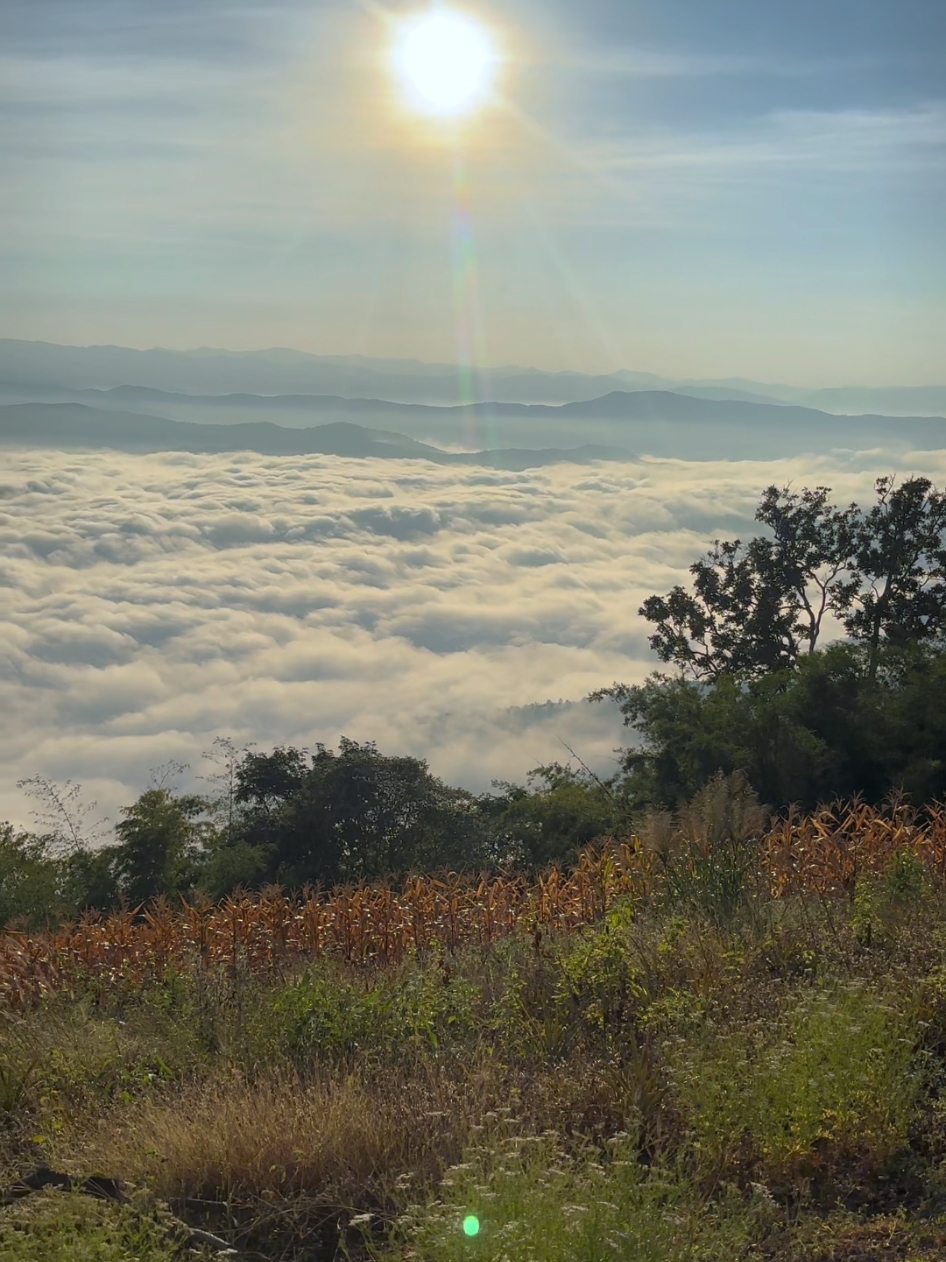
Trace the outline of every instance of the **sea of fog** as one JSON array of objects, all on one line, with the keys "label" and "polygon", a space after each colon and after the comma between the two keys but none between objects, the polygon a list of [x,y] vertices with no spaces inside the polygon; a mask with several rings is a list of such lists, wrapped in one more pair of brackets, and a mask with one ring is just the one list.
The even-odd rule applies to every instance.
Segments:
[{"label": "sea of fog", "polygon": [[417,461],[183,455],[6,451],[0,469],[0,816],[27,825],[31,808],[16,781],[34,775],[79,782],[110,818],[145,787],[151,770],[173,760],[190,764],[182,782],[198,785],[214,736],[267,746],[374,739],[382,751],[422,755],[445,780],[479,790],[573,751],[599,771],[613,769],[615,748],[628,739],[615,708],[586,704],[588,691],[616,680],[637,682],[656,666],[638,608],[645,597],[686,579],[687,566],[717,537],[747,537],[760,492],[767,484],[829,485],[839,501],[868,500],[876,475],[925,473],[942,485],[946,452],[896,456],[883,452],[778,462],[718,462],[649,459],[627,464],[561,465],[520,473],[440,467]]}]

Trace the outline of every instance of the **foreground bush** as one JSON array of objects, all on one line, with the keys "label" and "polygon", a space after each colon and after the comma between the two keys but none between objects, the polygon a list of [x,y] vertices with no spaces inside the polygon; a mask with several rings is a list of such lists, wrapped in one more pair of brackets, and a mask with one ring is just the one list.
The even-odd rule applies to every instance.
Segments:
[{"label": "foreground bush", "polygon": [[816,1180],[854,1184],[881,1173],[906,1145],[923,1084],[913,1028],[888,1002],[860,986],[850,986],[794,995],[784,1011],[736,1028],[706,1030],[703,1039],[684,1041],[670,1053],[671,1071],[682,1113],[692,1128],[695,1150],[712,1170],[731,1171],[739,1165],[774,1188],[797,1193]]}]

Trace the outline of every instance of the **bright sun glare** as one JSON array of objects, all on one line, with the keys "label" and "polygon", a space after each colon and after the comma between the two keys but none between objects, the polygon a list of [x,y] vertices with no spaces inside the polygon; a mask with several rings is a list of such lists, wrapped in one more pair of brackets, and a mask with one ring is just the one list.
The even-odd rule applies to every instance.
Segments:
[{"label": "bright sun glare", "polygon": [[402,25],[393,51],[395,69],[412,104],[421,111],[440,117],[456,117],[469,113],[486,98],[493,81],[498,63],[498,55],[485,29],[470,18],[446,9],[435,9],[405,20]]}]

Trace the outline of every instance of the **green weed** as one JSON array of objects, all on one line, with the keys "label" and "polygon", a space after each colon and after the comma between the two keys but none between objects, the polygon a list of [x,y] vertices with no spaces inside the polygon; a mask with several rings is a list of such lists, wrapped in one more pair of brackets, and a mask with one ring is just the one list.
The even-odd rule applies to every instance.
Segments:
[{"label": "green weed", "polygon": [[729,1196],[711,1207],[699,1196],[693,1184],[672,1170],[645,1169],[637,1158],[637,1142],[629,1135],[615,1136],[604,1152],[586,1145],[567,1152],[553,1133],[539,1135],[499,1134],[494,1115],[490,1138],[467,1154],[465,1160],[447,1171],[435,1200],[408,1208],[394,1230],[424,1262],[607,1262],[678,1262],[738,1257],[752,1239],[760,1235],[776,1210],[767,1198]]},{"label": "green weed", "polygon": [[184,1235],[153,1211],[143,1214],[135,1209],[103,1203],[82,1195],[53,1191],[46,1193],[37,1193],[14,1205],[0,1210],[0,1256],[6,1262],[176,1262],[198,1256],[185,1247]]},{"label": "green weed", "polygon": [[838,1180],[876,1176],[906,1144],[924,1080],[907,1023],[878,996],[865,988],[850,987],[799,996],[782,1016],[734,1029],[703,1028],[701,1036],[673,1050],[673,1080],[683,1113],[691,1124],[695,1149],[705,1170],[719,1174],[740,1168],[765,1182],[799,1189],[816,1177]]}]

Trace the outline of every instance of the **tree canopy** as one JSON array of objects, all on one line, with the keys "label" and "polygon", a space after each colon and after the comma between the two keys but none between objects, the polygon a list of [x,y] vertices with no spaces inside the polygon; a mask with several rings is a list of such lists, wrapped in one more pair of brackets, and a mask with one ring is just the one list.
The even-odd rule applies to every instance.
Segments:
[{"label": "tree canopy", "polygon": [[642,686],[615,685],[594,695],[614,697],[637,740],[623,752],[624,792],[633,814],[652,808],[674,808],[694,795],[716,773],[743,770],[764,802],[777,809],[796,803],[810,809],[826,801],[858,795],[877,803],[893,791],[902,790],[918,803],[946,796],[946,653],[939,647],[905,650],[889,646],[882,651],[874,678],[869,673],[869,647],[840,643],[806,656],[794,670],[777,671],[747,683],[727,674],[710,682],[654,674]]},{"label": "tree canopy", "polygon": [[309,758],[303,750],[279,747],[269,754],[248,753],[238,767],[236,799],[243,809],[234,838],[258,849],[264,860],[266,877],[284,884],[355,882],[435,866],[469,866],[486,859],[475,825],[475,800],[472,794],[450,787],[431,774],[423,759],[380,754],[373,743],[361,744],[343,737],[337,753],[320,745]]},{"label": "tree canopy", "polygon": [[[625,796],[639,808],[675,806],[697,792],[716,773],[744,770],[763,799],[776,807],[795,802],[810,806],[833,797],[857,794],[876,801],[895,789],[923,801],[946,793],[946,596],[946,494],[918,475],[898,484],[890,477],[876,479],[874,503],[865,510],[855,503],[839,508],[830,502],[830,488],[766,488],[754,516],[766,531],[748,541],[718,541],[690,567],[693,583],[646,599],[639,613],[656,626],[649,642],[661,660],[678,668],[674,675],[654,674],[641,686],[617,684],[592,694],[592,699],[614,698],[639,740],[623,754]],[[824,647],[829,624],[838,638]]]},{"label": "tree canopy", "polygon": [[749,540],[715,541],[708,553],[691,565],[691,591],[678,584],[667,594],[648,597],[638,612],[656,627],[648,641],[662,661],[677,665],[695,679],[713,681],[724,675],[750,679],[797,666],[802,657],[815,651],[822,637],[827,616],[835,618],[852,642],[868,645],[867,672],[875,676],[883,643],[905,644],[933,638],[942,632],[946,615],[946,492],[937,491],[926,477],[911,477],[898,486],[892,478],[879,478],[875,484],[876,502],[866,511],[853,503],[841,509],[829,502],[830,487],[796,490],[771,486],[764,492],[754,516],[768,531]]}]

